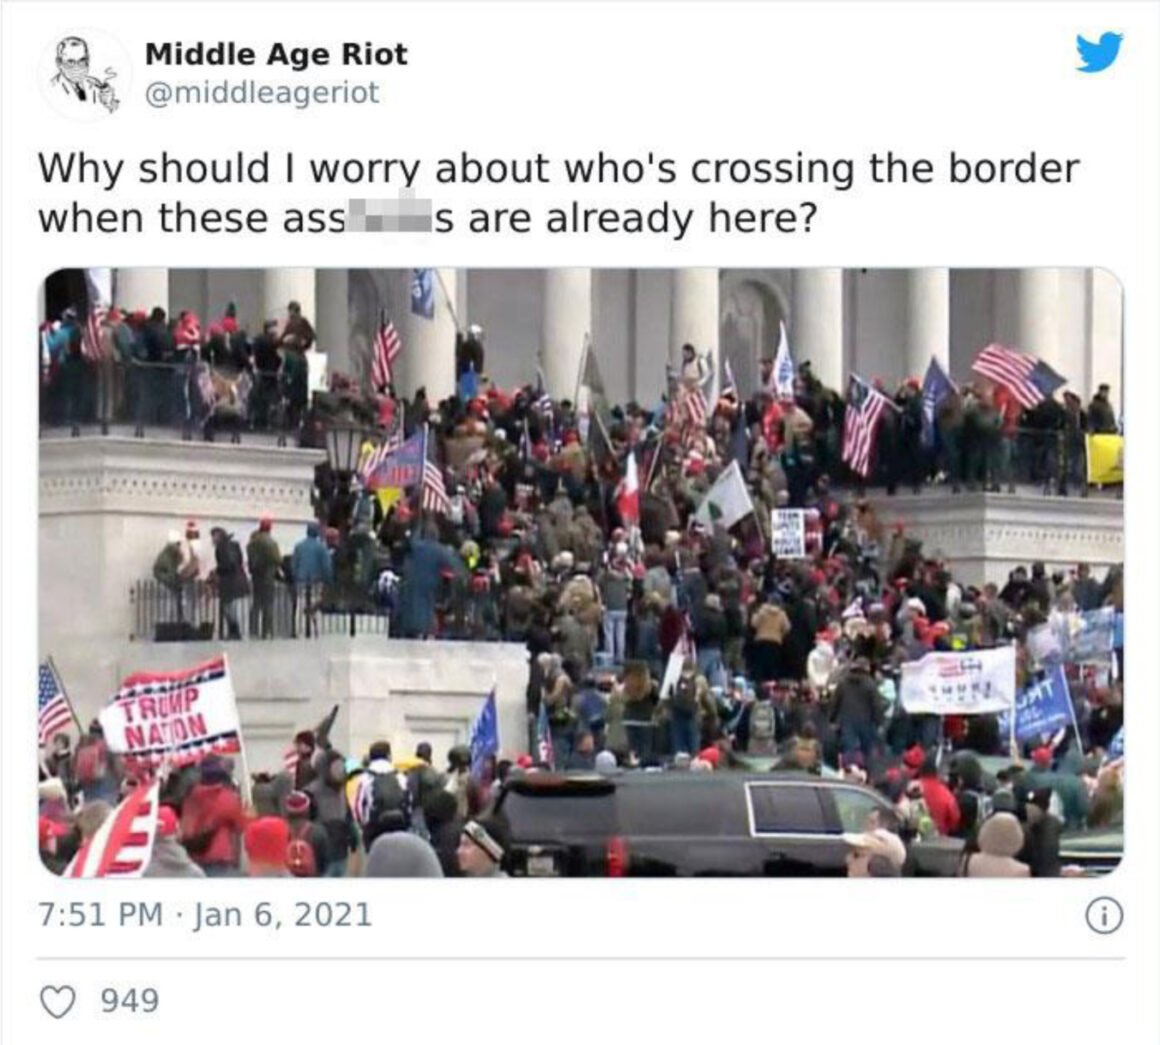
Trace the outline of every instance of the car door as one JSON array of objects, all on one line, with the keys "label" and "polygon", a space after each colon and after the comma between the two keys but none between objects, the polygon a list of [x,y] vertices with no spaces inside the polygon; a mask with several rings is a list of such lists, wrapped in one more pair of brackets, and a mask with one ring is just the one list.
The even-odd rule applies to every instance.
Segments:
[{"label": "car door", "polygon": [[810,877],[845,875],[845,847],[841,840],[832,806],[823,801],[824,789],[807,781],[749,781],[746,785],[750,836],[761,855],[761,873],[767,876],[784,877],[810,876]]}]

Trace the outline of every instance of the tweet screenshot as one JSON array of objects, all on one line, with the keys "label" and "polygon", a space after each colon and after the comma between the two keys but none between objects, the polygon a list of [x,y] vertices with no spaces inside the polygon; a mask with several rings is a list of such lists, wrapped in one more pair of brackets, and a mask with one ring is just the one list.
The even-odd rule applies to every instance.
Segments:
[{"label": "tweet screenshot", "polygon": [[1149,2],[285,2],[0,2],[0,679],[0,1037],[4,1044],[247,1041],[770,1040],[1154,1045],[1160,1038],[1160,700],[1156,692],[1160,411],[1160,5]]}]

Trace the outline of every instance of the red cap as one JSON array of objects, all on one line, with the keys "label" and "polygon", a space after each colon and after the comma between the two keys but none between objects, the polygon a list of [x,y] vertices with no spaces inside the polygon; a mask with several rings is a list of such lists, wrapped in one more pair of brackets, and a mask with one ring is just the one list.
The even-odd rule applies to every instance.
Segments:
[{"label": "red cap", "polygon": [[259,517],[259,529],[262,531],[267,532],[272,529],[273,521],[272,517],[268,514],[264,514]]},{"label": "red cap", "polygon": [[697,758],[712,765],[715,769],[719,767],[720,759],[720,750],[715,746],[709,746],[700,751]]},{"label": "red cap", "polygon": [[1035,749],[1032,753],[1032,760],[1034,765],[1039,768],[1046,768],[1050,767],[1053,756],[1053,752],[1051,748],[1047,746],[1042,746]]},{"label": "red cap", "polygon": [[282,818],[266,816],[256,819],[247,826],[244,837],[245,852],[252,863],[274,866],[284,863],[290,838],[288,824]]},{"label": "red cap", "polygon": [[903,762],[908,768],[916,770],[922,766],[926,757],[925,751],[921,745],[915,744],[904,752],[903,757]]},{"label": "red cap", "polygon": [[527,769],[534,765],[534,759],[528,754],[522,754],[517,757],[516,764],[520,769]]}]

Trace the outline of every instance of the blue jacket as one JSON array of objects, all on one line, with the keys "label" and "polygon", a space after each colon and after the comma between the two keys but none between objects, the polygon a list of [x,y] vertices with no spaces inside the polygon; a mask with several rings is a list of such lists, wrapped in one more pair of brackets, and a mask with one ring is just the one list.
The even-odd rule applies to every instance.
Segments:
[{"label": "blue jacket", "polygon": [[432,540],[415,538],[403,568],[399,607],[399,631],[403,637],[424,637],[432,634],[439,589],[443,572],[450,572],[459,577],[466,577],[467,571],[461,559],[448,547]]},{"label": "blue jacket", "polygon": [[309,585],[333,582],[334,573],[333,564],[329,550],[321,539],[316,524],[311,524],[308,528],[306,537],[296,544],[292,556],[292,571],[294,583],[300,585]]}]

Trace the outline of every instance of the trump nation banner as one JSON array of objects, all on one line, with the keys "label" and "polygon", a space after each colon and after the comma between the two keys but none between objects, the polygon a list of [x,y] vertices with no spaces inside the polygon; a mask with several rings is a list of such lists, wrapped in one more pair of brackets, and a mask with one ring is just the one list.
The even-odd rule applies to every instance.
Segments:
[{"label": "trump nation banner", "polygon": [[198,763],[211,754],[235,754],[241,751],[240,724],[235,696],[226,661],[223,655],[187,670],[161,673],[136,673],[126,678],[110,704],[98,715],[109,751],[123,756],[130,765],[155,767],[165,762],[177,767]]},{"label": "trump nation banner", "polygon": [[909,713],[944,715],[996,714],[1013,709],[1016,696],[1016,655],[1014,645],[992,649],[954,653],[935,652],[902,666],[900,695],[903,708]]}]

